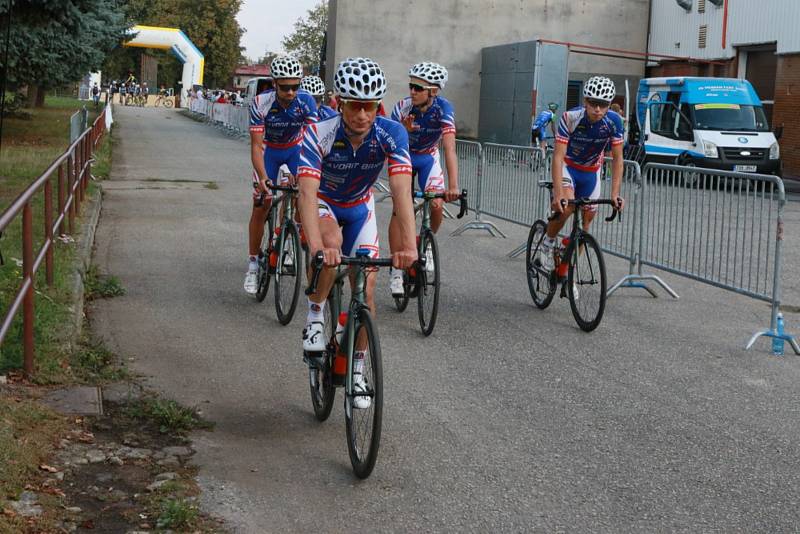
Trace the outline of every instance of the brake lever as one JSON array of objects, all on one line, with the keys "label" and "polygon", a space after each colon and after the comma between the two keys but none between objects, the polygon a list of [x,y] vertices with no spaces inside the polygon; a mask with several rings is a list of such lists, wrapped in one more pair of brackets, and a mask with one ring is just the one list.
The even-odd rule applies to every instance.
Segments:
[{"label": "brake lever", "polygon": [[324,257],[322,251],[318,251],[312,261],[312,277],[309,286],[305,290],[305,295],[310,296],[316,292],[319,279],[324,261]]},{"label": "brake lever", "polygon": [[457,217],[459,219],[468,214],[469,211],[467,199],[467,189],[462,189],[460,200],[460,211]]}]

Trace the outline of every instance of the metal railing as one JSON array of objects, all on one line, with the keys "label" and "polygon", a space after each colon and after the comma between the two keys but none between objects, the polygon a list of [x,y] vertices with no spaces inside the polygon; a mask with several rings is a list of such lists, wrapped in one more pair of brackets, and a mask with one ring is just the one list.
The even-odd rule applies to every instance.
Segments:
[{"label": "metal railing", "polygon": [[[22,307],[23,317],[23,371],[27,377],[33,374],[35,353],[34,342],[35,276],[44,262],[46,284],[51,287],[54,283],[54,236],[75,233],[75,219],[80,212],[81,203],[85,200],[87,186],[90,178],[94,152],[105,131],[105,109],[89,128],[84,131],[44,172],[26,188],[0,216],[0,232],[5,231],[20,215],[22,228],[22,278],[20,287],[7,309],[0,325],[0,345],[5,338],[17,313]],[[40,249],[34,253],[33,202],[39,190],[43,190],[44,240]],[[54,180],[57,188],[54,194]]]}]

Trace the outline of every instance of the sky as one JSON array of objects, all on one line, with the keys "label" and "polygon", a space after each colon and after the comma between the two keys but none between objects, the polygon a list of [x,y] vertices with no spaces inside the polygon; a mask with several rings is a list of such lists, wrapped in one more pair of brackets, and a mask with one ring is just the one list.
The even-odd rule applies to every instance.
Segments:
[{"label": "sky", "polygon": [[295,20],[306,15],[308,10],[315,6],[320,0],[244,0],[237,18],[240,24],[246,31],[241,42],[247,56],[255,60],[263,56],[266,50],[277,52],[282,52],[281,42],[284,36],[289,34],[293,29]]}]

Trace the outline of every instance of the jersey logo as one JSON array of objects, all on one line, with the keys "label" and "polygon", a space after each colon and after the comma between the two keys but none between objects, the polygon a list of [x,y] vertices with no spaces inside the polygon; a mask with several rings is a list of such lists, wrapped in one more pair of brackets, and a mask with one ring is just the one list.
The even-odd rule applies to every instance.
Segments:
[{"label": "jersey logo", "polygon": [[334,143],[332,148],[335,149],[342,149],[346,148],[345,142],[340,140],[335,142]]}]

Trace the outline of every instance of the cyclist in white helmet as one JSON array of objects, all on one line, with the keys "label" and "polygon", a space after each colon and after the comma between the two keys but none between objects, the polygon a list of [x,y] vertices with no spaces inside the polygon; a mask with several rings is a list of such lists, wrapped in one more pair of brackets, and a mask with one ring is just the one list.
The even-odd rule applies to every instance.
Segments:
[{"label": "cyclist in white helmet", "polygon": [[[409,89],[410,95],[397,103],[392,111],[391,118],[403,124],[408,132],[413,173],[417,178],[419,190],[444,193],[446,202],[456,200],[460,194],[458,183],[458,163],[456,151],[456,132],[454,111],[451,103],[439,94],[444,88],[448,79],[448,72],[442,65],[430,62],[422,62],[412,66],[409,71]],[[435,234],[441,225],[443,214],[443,199],[436,199],[432,201],[431,220],[431,228]],[[393,295],[400,295],[404,294],[402,272],[393,269],[391,276],[390,288]],[[440,162],[439,142],[443,146],[448,179],[446,189],[444,175]],[[390,244],[397,238],[397,227],[393,217],[389,229]],[[426,260],[426,269],[431,270],[435,267],[433,258],[429,256]]]},{"label": "cyclist in white helmet", "polygon": [[301,89],[303,89],[312,95],[316,103],[318,116],[320,120],[324,119],[337,113],[336,111],[322,102],[325,95],[325,85],[323,81],[320,77],[314,75],[310,75],[303,78],[301,82]]},{"label": "cyclist in white helmet", "polygon": [[309,93],[301,89],[302,67],[297,60],[289,56],[278,56],[271,63],[271,73],[275,87],[255,96],[251,104],[250,111],[251,159],[255,171],[253,177],[253,207],[249,225],[249,248],[248,269],[244,283],[244,291],[254,295],[257,290],[258,255],[266,218],[272,201],[271,191],[265,186],[268,179],[276,186],[280,174],[279,169],[286,164],[291,176],[296,176],[304,128],[308,124],[317,120],[316,102]]},{"label": "cyclist in white helmet", "polygon": [[[323,252],[325,268],[320,275],[316,293],[308,297],[309,310],[303,336],[303,351],[313,353],[325,350],[324,309],[342,253],[352,257],[358,249],[369,250],[370,256],[377,257],[379,252],[377,221],[371,189],[388,160],[389,181],[393,202],[393,219],[397,219],[398,239],[390,242],[393,264],[396,269],[406,269],[416,261],[415,230],[411,191],[411,165],[408,149],[408,136],[404,128],[396,122],[376,114],[387,87],[384,75],[379,65],[368,58],[348,58],[338,65],[334,80],[340,113],[308,126],[305,133],[298,178],[300,191],[299,207],[304,223],[310,257]],[[363,387],[362,370],[364,354],[363,345],[357,345],[354,366],[356,390]],[[374,300],[375,272],[367,276],[366,299],[373,314],[376,310]],[[367,408],[371,403],[369,397],[357,397],[356,408]]]},{"label": "cyclist in white helmet", "polygon": [[[584,106],[563,113],[559,122],[552,162],[552,174],[553,190],[552,209],[561,215],[549,223],[543,243],[540,261],[544,269],[552,270],[554,263],[553,253],[558,233],[574,210],[574,206],[566,206],[561,203],[567,199],[582,198],[599,199],[601,185],[600,174],[607,146],[611,147],[612,161],[612,175],[611,198],[615,200],[615,207],[622,211],[625,201],[619,196],[624,168],[623,155],[623,126],[621,116],[608,109],[615,96],[615,86],[609,78],[595,75],[585,83],[583,88]],[[586,206],[583,221],[584,230],[588,230],[598,206]]]}]

